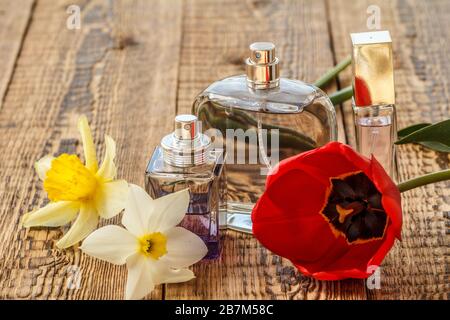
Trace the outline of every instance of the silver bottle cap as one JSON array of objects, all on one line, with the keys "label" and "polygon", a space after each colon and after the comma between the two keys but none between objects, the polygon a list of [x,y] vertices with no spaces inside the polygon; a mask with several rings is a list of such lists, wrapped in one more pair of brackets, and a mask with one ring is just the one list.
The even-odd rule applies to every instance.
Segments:
[{"label": "silver bottle cap", "polygon": [[175,128],[174,132],[164,137],[161,141],[161,146],[163,150],[163,158],[168,164],[179,167],[189,167],[205,163],[207,159],[208,153],[211,146],[211,141],[209,137],[199,132],[198,120],[196,116],[187,114],[175,116]]},{"label": "silver bottle cap", "polygon": [[255,42],[250,45],[250,57],[246,59],[247,71],[247,83],[249,87],[256,89],[266,89],[275,87],[279,85],[279,60],[275,55],[275,44],[268,42]]}]

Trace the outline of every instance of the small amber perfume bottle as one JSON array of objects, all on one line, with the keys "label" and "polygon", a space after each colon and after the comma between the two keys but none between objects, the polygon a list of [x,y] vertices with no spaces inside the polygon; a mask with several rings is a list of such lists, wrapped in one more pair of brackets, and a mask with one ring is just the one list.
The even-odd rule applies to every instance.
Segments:
[{"label": "small amber perfume bottle", "polygon": [[160,146],[156,147],[154,152],[148,164],[145,176],[145,189],[154,199],[180,190],[188,188],[190,193],[190,203],[185,216],[180,225],[195,233],[204,241],[208,248],[206,259],[213,259],[219,257],[220,253],[219,225],[221,213],[226,205],[226,188],[223,169],[224,153],[222,149],[213,148],[209,137],[199,132],[199,123],[196,117],[192,115],[180,115],[175,118],[175,128],[174,132],[164,137],[161,141]]},{"label": "small amber perfume bottle", "polygon": [[351,37],[353,48],[352,57],[353,79],[353,109],[356,132],[357,151],[369,158],[372,154],[379,161],[389,175],[394,178],[394,143],[396,136],[396,124],[395,101],[392,47],[391,37],[388,31],[379,31],[375,32],[353,33]]}]

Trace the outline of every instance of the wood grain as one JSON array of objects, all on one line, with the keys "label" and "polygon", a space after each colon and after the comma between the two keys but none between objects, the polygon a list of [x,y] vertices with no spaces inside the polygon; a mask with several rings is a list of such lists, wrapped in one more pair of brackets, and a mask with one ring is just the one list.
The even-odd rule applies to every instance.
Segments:
[{"label": "wood grain", "polygon": [[[390,30],[393,40],[395,63],[395,73],[398,128],[420,122],[436,122],[448,118],[450,114],[449,88],[450,68],[448,57],[450,50],[449,19],[450,5],[449,1],[358,1],[349,6],[347,1],[329,1],[334,44],[338,59],[347,55],[350,49],[349,33],[367,31],[366,20],[368,16],[366,12],[369,5],[377,5],[381,10],[381,28]],[[404,224],[402,233],[403,241],[397,243],[385,260],[381,268],[381,288],[377,290],[368,290],[368,299],[448,299],[450,288],[448,264],[450,192],[449,183],[445,182],[413,190],[402,195]],[[423,174],[449,168],[449,156],[428,150],[416,145],[405,145],[398,148],[399,179],[403,180]],[[351,129],[350,104],[345,104],[347,128]],[[341,83],[350,84],[350,70],[340,76]]]},{"label": "wood grain", "polygon": [[[113,266],[81,254],[76,248],[64,251],[55,250],[53,242],[62,235],[61,229],[20,229],[18,223],[22,214],[44,204],[45,195],[33,169],[33,162],[48,153],[81,152],[76,123],[79,114],[86,114],[90,120],[99,153],[103,153],[103,134],[108,132],[118,143],[117,161],[119,165],[119,175],[131,182],[142,185],[146,162],[161,133],[169,130],[174,116],[180,45],[181,4],[175,1],[137,1],[131,2],[71,1],[38,1],[29,30],[0,114],[0,132],[4,138],[0,140],[0,204],[0,240],[2,244],[0,248],[0,298],[47,299],[122,299],[126,277],[126,268]],[[65,28],[67,16],[66,8],[75,2],[82,10],[81,30],[69,30]],[[82,275],[80,290],[69,290],[67,284],[72,274],[70,265],[78,267]],[[162,292],[159,288],[152,293],[152,298],[162,298]],[[116,218],[111,222],[118,223],[120,218]]]},{"label": "wood grain", "polygon": [[[312,82],[334,64],[328,32],[325,3],[321,1],[264,1],[260,0],[244,1],[237,0],[203,1],[186,1],[184,6],[183,31],[177,105],[177,113],[190,112],[194,97],[212,82],[228,76],[245,72],[243,60],[247,57],[249,44],[256,41],[273,41],[277,47],[277,54],[281,60],[281,73],[284,77],[301,79]],[[361,299],[365,298],[363,282],[350,280],[338,283],[318,281],[302,276],[289,262],[269,252],[250,236],[228,231],[223,242],[224,246],[221,260],[213,262],[201,262],[193,267],[197,277],[194,281],[182,284],[166,285],[166,299]]]},{"label": "wood grain", "polygon": [[21,0],[16,2],[5,0],[0,0],[0,7],[0,70],[2,70],[0,77],[0,111],[2,106],[4,97],[12,76],[15,66],[16,61],[20,53],[20,51],[32,14],[34,2],[33,0]]},{"label": "wood grain", "polygon": [[[20,216],[46,203],[42,185],[33,169],[33,162],[47,154],[82,153],[75,122],[80,114],[86,114],[91,124],[100,160],[104,149],[103,134],[108,133],[117,141],[119,176],[143,186],[144,171],[149,156],[161,137],[171,130],[174,114],[190,112],[193,98],[211,82],[227,76],[244,72],[243,62],[252,41],[274,41],[282,62],[282,76],[311,82],[350,52],[349,32],[366,31],[367,6],[375,4],[381,8],[382,29],[390,29],[394,42],[399,127],[422,121],[436,122],[449,116],[449,20],[450,4],[446,1],[398,0],[394,1],[306,0],[152,0],[117,1],[87,0],[21,0],[21,4],[0,0],[0,35],[2,39],[0,89],[0,193],[0,299],[121,299],[126,281],[126,270],[83,255],[77,248],[61,251],[55,249],[54,243],[65,230],[45,228],[26,230],[19,227]],[[148,298],[162,299],[448,299],[450,289],[448,265],[450,190],[448,183],[439,183],[403,194],[404,220],[403,241],[395,246],[383,263],[381,271],[381,290],[369,290],[361,279],[334,282],[318,281],[303,276],[287,261],[269,252],[250,236],[230,231],[224,235],[222,259],[214,262],[201,262],[193,267],[198,278],[189,282],[158,287]],[[433,152],[415,145],[405,145],[398,150],[400,180],[449,167],[449,156]],[[339,113],[340,140],[353,143],[354,136],[350,110],[347,102]],[[81,30],[66,29],[67,7],[74,4],[81,7]],[[330,92],[349,84],[350,74],[348,69],[326,89]],[[81,271],[80,289],[70,289],[68,285],[76,270]],[[100,224],[120,223],[120,216]]]}]

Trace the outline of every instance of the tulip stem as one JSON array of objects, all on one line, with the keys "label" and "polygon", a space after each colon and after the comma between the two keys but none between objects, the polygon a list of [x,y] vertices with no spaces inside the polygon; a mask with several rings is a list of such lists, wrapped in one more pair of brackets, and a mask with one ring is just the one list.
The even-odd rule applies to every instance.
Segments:
[{"label": "tulip stem", "polygon": [[353,90],[352,86],[349,86],[344,88],[329,95],[329,97],[333,105],[337,105],[343,102],[352,98],[353,94]]},{"label": "tulip stem", "polygon": [[448,180],[450,180],[450,169],[449,169],[437,172],[428,174],[408,180],[404,182],[398,184],[398,188],[400,192],[404,192],[412,189],[432,183]]},{"label": "tulip stem", "polygon": [[316,86],[323,89],[324,86],[330,81],[337,76],[337,74],[347,67],[347,66],[351,64],[351,56],[349,56],[340,62],[335,66],[329,70],[317,80],[314,84]]}]

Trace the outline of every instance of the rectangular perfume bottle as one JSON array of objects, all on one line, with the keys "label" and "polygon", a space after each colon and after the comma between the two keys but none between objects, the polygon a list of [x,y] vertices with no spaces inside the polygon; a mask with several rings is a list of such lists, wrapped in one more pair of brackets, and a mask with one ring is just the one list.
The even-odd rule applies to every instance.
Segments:
[{"label": "rectangular perfume bottle", "polygon": [[190,115],[183,115],[176,118],[176,127],[175,132],[164,137],[160,146],[156,147],[148,164],[145,175],[145,188],[152,198],[156,198],[188,188],[190,193],[190,202],[185,216],[180,225],[198,235],[204,241],[209,251],[204,259],[214,259],[220,257],[220,236],[219,231],[220,215],[224,212],[226,205],[226,189],[223,166],[224,154],[223,149],[211,149],[209,138],[197,131],[197,118]]},{"label": "rectangular perfume bottle", "polygon": [[362,154],[368,157],[374,156],[384,168],[393,179],[395,174],[394,159],[394,144],[396,137],[396,122],[395,99],[392,48],[392,41],[388,31],[377,31],[351,34],[353,48],[352,57],[353,79],[353,109],[357,149]]}]

